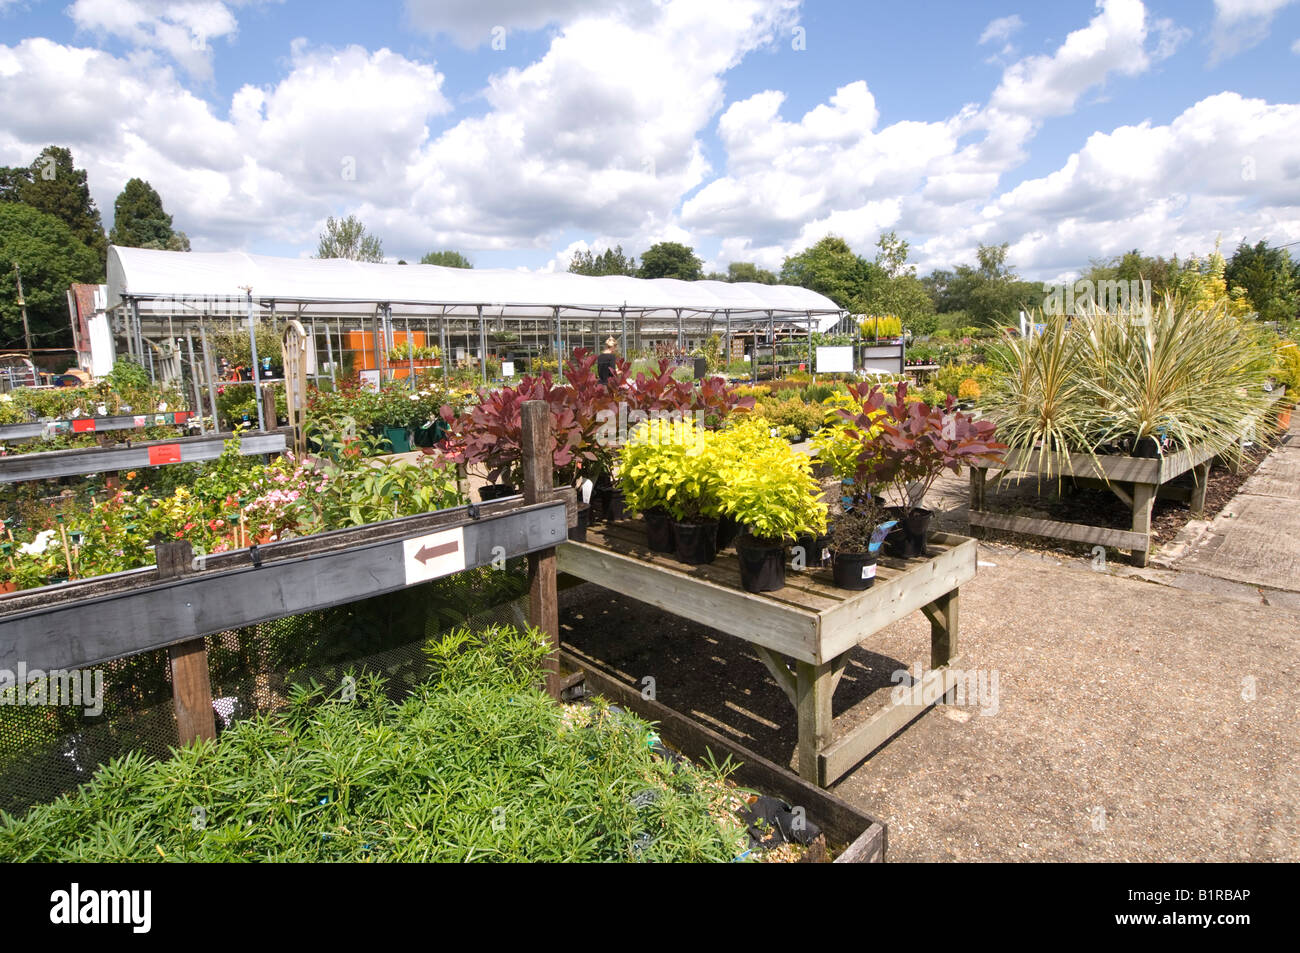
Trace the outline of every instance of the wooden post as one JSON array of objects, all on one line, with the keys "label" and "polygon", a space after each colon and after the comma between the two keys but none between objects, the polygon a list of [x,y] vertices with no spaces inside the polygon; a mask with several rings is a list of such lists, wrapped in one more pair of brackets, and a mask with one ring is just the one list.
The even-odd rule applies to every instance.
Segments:
[{"label": "wooden post", "polygon": [[1212,464],[1212,460],[1208,460],[1193,468],[1194,486],[1190,500],[1190,510],[1192,514],[1199,517],[1204,514],[1206,496]]},{"label": "wooden post", "polygon": [[[205,640],[201,637],[168,647],[179,742],[183,747],[198,738],[215,739],[215,725],[207,654]],[[161,543],[155,546],[158,576],[160,580],[177,578],[191,570],[193,557],[192,545],[184,540],[173,543]]]},{"label": "wooden post", "polygon": [[814,784],[822,785],[820,762],[821,753],[831,742],[833,735],[832,701],[834,676],[834,665],[830,662],[818,664],[799,661],[796,663],[798,740],[798,769],[801,777]]},{"label": "wooden post", "polygon": [[[985,506],[985,500],[987,472],[986,468],[970,467],[969,477],[970,481],[970,490],[968,512],[975,513],[983,511]],[[969,529],[970,535],[976,538],[981,538],[983,534],[981,528],[972,524]]]},{"label": "wooden post", "polygon": [[267,430],[275,429],[278,425],[278,417],[276,407],[276,384],[265,384],[262,388],[259,396],[262,404],[264,425]]},{"label": "wooden post", "polygon": [[1133,497],[1132,532],[1143,534],[1146,538],[1146,543],[1141,550],[1133,549],[1131,559],[1134,566],[1145,567],[1148,562],[1150,547],[1150,529],[1152,510],[1157,487],[1152,484],[1134,482]]},{"label": "wooden post", "polygon": [[931,626],[931,669],[938,668],[952,662],[959,654],[959,590],[955,589],[937,599],[933,604],[933,615],[927,614],[930,618]]},{"label": "wooden post", "polygon": [[[548,694],[558,701],[562,690],[559,672],[559,637],[556,550],[552,547],[528,555],[529,597],[529,623],[545,633],[552,651],[546,662],[546,686]],[[548,498],[553,486],[552,459],[552,440],[549,405],[544,401],[530,400],[522,405],[523,498],[526,504],[538,503]]]}]

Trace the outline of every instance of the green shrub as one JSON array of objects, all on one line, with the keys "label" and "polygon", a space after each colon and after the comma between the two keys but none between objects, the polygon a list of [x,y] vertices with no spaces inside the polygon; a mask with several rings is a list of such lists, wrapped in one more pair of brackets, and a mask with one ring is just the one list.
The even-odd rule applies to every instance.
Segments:
[{"label": "green shrub", "polygon": [[602,706],[561,708],[540,691],[543,639],[537,631],[502,628],[478,634],[456,631],[430,646],[437,675],[400,703],[388,699],[382,678],[362,674],[348,693],[297,686],[285,711],[241,721],[214,742],[197,742],[159,763],[134,754],[107,764],[75,794],[33,809],[20,819],[0,814],[0,858],[8,862],[229,861],[731,861],[747,851],[745,828],[726,808],[727,789],[720,770],[659,760],[649,747],[654,736],[647,722]]}]

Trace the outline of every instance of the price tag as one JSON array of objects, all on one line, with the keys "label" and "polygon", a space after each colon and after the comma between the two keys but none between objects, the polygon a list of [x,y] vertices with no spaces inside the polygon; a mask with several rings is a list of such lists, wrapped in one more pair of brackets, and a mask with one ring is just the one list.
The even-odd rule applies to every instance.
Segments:
[{"label": "price tag", "polygon": [[862,568],[862,573],[861,578],[865,580],[873,578],[876,576],[877,565],[873,563],[868,565],[864,565]]},{"label": "price tag", "polygon": [[149,447],[148,459],[150,466],[181,462],[181,447],[177,444],[163,444]]},{"label": "price tag", "polygon": [[79,433],[94,432],[96,427],[94,418],[78,418],[72,420],[71,425],[72,432]]}]

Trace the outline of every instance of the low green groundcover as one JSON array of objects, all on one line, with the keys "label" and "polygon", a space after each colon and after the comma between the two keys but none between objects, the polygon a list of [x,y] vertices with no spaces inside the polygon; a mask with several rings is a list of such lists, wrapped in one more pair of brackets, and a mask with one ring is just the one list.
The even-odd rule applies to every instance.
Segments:
[{"label": "low green groundcover", "polygon": [[0,814],[0,861],[729,861],[747,853],[746,827],[734,817],[737,799],[720,768],[662,761],[652,753],[653,731],[644,720],[600,706],[556,706],[538,689],[546,647],[537,631],[496,628],[476,635],[460,629],[429,645],[437,674],[400,703],[386,697],[382,678],[363,674],[330,693],[318,686],[297,688],[285,710],[239,722],[214,743],[196,744],[159,763],[133,754],[106,765],[76,793],[33,809],[20,819]]}]

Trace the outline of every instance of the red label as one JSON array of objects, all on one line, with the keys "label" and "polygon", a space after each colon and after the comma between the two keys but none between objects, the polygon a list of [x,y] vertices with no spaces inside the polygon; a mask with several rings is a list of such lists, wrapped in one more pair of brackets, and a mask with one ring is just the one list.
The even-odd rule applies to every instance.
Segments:
[{"label": "red label", "polygon": [[154,445],[149,448],[149,465],[157,465],[181,462],[181,448],[179,444]]},{"label": "red label", "polygon": [[74,433],[82,433],[95,431],[95,422],[93,418],[78,418],[71,421],[71,428]]},{"label": "red label", "polygon": [[175,423],[185,423],[193,414],[190,412],[177,412],[174,416]]}]

